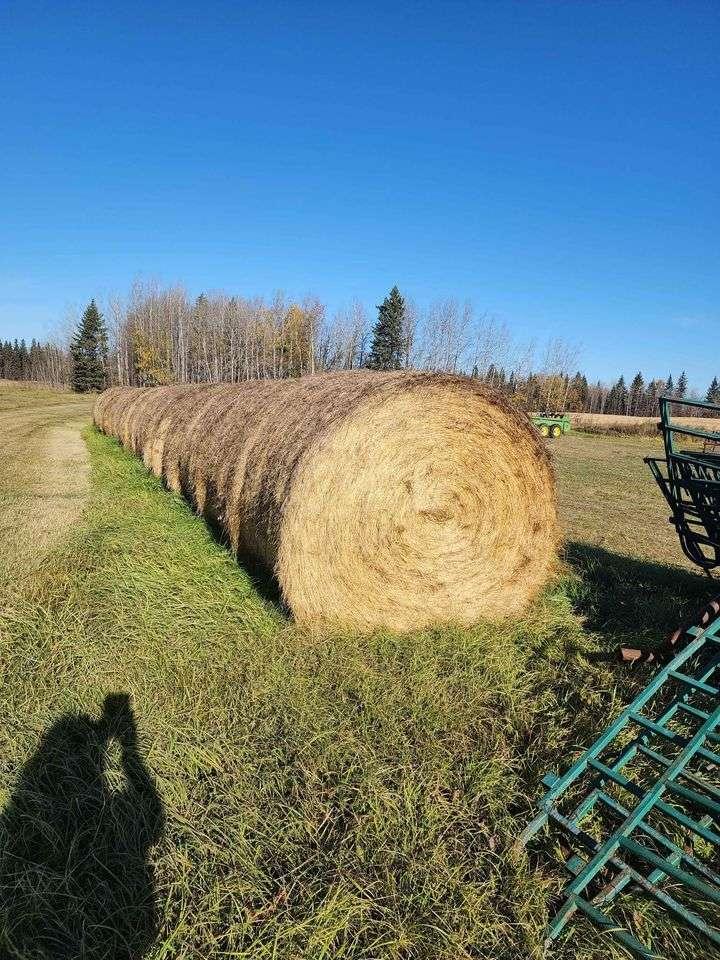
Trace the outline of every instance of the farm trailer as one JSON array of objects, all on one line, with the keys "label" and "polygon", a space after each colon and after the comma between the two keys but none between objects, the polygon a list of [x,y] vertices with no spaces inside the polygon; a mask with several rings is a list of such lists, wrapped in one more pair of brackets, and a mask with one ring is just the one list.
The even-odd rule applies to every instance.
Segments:
[{"label": "farm trailer", "polygon": [[543,412],[545,413],[533,414],[531,418],[533,423],[543,437],[554,439],[570,432],[571,424],[569,416],[565,413],[557,413]]}]

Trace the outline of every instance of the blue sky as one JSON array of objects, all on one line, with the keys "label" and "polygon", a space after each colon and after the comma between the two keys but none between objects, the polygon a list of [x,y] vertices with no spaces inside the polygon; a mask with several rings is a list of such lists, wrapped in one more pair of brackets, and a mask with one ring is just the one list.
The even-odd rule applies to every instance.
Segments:
[{"label": "blue sky", "polygon": [[692,384],[702,388],[720,369],[716,345],[720,324],[720,4],[713,2],[438,2],[434,3],[248,2],[80,4],[4,0],[0,10],[0,336],[41,336],[73,306],[126,289],[137,275],[182,282],[193,292],[224,288],[247,294],[318,294],[332,309],[356,296],[372,308],[394,283],[420,303],[442,296],[457,295],[504,320],[518,339],[561,337],[582,345],[581,365],[593,377],[687,371]]}]

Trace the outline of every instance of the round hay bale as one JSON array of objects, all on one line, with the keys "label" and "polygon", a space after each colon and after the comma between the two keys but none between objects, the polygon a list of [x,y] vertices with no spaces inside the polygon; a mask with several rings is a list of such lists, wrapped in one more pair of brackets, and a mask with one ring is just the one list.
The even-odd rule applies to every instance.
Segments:
[{"label": "round hay bale", "polygon": [[366,631],[382,626],[401,631],[442,623],[470,624],[484,618],[497,619],[521,614],[549,577],[554,564],[558,537],[554,477],[548,454],[527,417],[472,378],[439,374],[359,371],[285,380],[226,385],[116,389],[100,396],[95,409],[95,424],[137,451],[173,490],[182,490],[200,512],[222,529],[234,551],[261,559],[276,576],[286,602],[298,621],[308,625],[330,625]]}]

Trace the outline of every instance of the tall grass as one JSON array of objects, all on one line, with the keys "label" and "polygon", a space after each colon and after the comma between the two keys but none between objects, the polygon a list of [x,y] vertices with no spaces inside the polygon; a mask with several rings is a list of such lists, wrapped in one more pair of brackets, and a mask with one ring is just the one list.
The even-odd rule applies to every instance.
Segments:
[{"label": "tall grass", "polygon": [[[0,649],[4,722],[0,727],[1,842],[30,851],[40,817],[63,798],[62,831],[48,832],[62,856],[49,869],[43,848],[33,854],[44,866],[0,860],[0,913],[5,955],[22,956],[40,914],[58,957],[83,956],[283,958],[540,958],[547,901],[560,887],[561,872],[516,849],[515,838],[530,815],[541,774],[569,760],[636,689],[640,679],[592,658],[614,639],[607,630],[583,630],[579,610],[599,624],[613,618],[602,598],[626,590],[628,577],[585,557],[586,580],[569,572],[549,589],[527,619],[516,624],[394,635],[311,637],[296,630],[184,504],[110,440],[88,430],[93,485],[84,522],[22,591],[0,597]],[[112,783],[125,782],[114,816],[127,826],[124,848],[149,858],[143,883],[107,881],[124,869],[95,816],[69,824],[70,810],[94,810],[81,770],[94,751],[106,751]],[[129,693],[137,728],[136,760],[115,760],[99,718],[107,695]],[[584,959],[625,956],[619,948],[582,923],[555,956]],[[699,957],[699,944],[642,910],[639,922],[672,957]],[[655,614],[658,622],[682,605],[699,600],[670,577]],[[49,794],[45,807],[22,797],[23,784],[41,782]],[[162,828],[151,832],[147,796],[162,803]],[[121,919],[134,916],[141,941]],[[45,781],[37,766],[51,756]],[[115,737],[125,752],[127,734]],[[110,890],[113,910],[103,911]]]}]

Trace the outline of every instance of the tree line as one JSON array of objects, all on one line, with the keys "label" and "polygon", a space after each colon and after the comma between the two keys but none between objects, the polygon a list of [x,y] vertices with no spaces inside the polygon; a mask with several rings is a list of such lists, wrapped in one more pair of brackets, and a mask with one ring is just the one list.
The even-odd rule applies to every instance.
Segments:
[{"label": "tree line", "polygon": [[0,379],[23,381],[36,381],[57,386],[66,386],[70,383],[71,371],[70,358],[67,349],[60,345],[52,343],[40,343],[33,339],[29,348],[24,339],[15,341],[0,341]]},{"label": "tree line", "polygon": [[[66,348],[53,344],[0,344],[0,377],[70,384],[78,391],[98,390],[112,384],[149,386],[162,384],[295,377],[328,370],[377,369],[416,369],[465,373],[482,380],[527,410],[549,409],[644,416],[655,415],[661,394],[691,400],[686,375],[646,380],[639,371],[628,386],[622,374],[614,384],[592,383],[576,367],[577,351],[562,340],[550,340],[542,350],[515,342],[506,326],[485,314],[477,314],[470,303],[447,297],[422,308],[394,287],[378,307],[372,325],[362,304],[356,301],[328,317],[324,305],[315,297],[296,302],[279,294],[269,301],[217,292],[190,298],[181,286],[162,287],[155,283],[136,283],[126,298],[110,297],[103,316],[94,300],[87,306]],[[720,404],[720,390],[716,377],[703,398]]]}]

